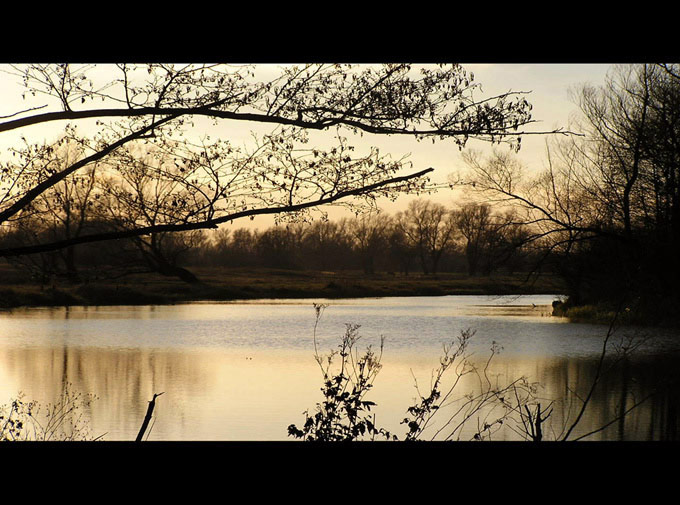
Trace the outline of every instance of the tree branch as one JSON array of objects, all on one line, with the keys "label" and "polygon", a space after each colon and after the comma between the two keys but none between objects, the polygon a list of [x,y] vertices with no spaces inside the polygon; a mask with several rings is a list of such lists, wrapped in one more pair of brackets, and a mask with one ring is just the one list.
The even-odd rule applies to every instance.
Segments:
[{"label": "tree branch", "polygon": [[[38,114],[33,116],[0,123],[0,132],[8,131],[32,125],[54,121],[112,117],[160,116],[167,115],[177,116],[188,115],[203,115],[217,118],[295,126],[308,129],[322,130],[340,124],[359,129],[368,133],[383,134],[462,136],[467,135],[489,135],[516,136],[553,133],[574,134],[570,132],[559,129],[547,132],[508,131],[512,126],[485,131],[481,131],[477,128],[461,129],[443,129],[439,128],[422,130],[392,127],[370,125],[357,120],[350,119],[346,116],[328,118],[312,121],[255,113],[241,113],[214,109],[214,103],[206,106],[182,108],[166,107],[114,108],[76,111],[71,110]],[[343,113],[339,110],[337,114]]]},{"label": "tree branch", "polygon": [[12,205],[0,213],[0,223],[4,222],[16,214],[33,201],[37,197],[44,192],[66,178],[70,174],[87,165],[103,158],[119,147],[131,141],[140,137],[149,131],[177,117],[178,116],[169,116],[153,123],[123,138],[92,155],[79,161],[58,173],[54,174],[44,181],[34,187]]},{"label": "tree branch", "polygon": [[192,223],[153,225],[135,229],[114,231],[81,236],[45,244],[4,249],[0,249],[0,257],[11,257],[57,250],[79,244],[129,238],[155,233],[189,231],[193,230],[217,228],[219,224],[246,217],[294,212],[335,202],[344,198],[366,194],[389,185],[400,183],[421,177],[428,173],[432,172],[435,168],[429,168],[413,174],[393,178],[358,188],[339,192],[334,195],[312,201],[291,205],[251,209],[229,214],[218,218]]}]

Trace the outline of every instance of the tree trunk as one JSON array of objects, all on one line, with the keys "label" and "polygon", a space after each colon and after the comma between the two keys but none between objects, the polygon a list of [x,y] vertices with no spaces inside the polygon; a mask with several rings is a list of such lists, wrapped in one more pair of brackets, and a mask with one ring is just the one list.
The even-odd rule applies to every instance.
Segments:
[{"label": "tree trunk", "polygon": [[159,263],[157,272],[165,276],[177,277],[183,281],[192,284],[201,282],[193,273],[186,269],[182,267],[171,265],[166,263],[162,265]]}]

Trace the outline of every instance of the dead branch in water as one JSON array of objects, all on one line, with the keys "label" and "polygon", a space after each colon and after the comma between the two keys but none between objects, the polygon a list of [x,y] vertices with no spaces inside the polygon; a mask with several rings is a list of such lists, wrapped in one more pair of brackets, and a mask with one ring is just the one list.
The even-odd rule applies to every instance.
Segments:
[{"label": "dead branch in water", "polygon": [[152,414],[155,407],[155,402],[156,398],[164,393],[164,392],[157,394],[155,394],[150,402],[142,425],[136,439],[137,442],[142,441],[143,436],[145,432],[152,417]]}]

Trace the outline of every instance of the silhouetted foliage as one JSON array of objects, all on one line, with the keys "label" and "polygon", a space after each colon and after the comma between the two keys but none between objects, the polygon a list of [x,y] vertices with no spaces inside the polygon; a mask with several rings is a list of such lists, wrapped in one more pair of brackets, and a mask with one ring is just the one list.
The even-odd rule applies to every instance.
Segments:
[{"label": "silhouetted foliage", "polygon": [[44,403],[24,400],[22,394],[7,405],[0,406],[0,441],[74,441],[97,440],[102,436],[92,437],[87,422],[83,417],[84,412],[97,397],[93,395],[86,395],[73,391],[71,384],[66,384],[62,397],[53,403]]},{"label": "silhouetted foliage", "polygon": [[[407,427],[404,441],[429,440],[460,440],[468,436],[471,440],[486,440],[507,421],[511,421],[514,413],[527,408],[534,399],[533,389],[524,377],[503,385],[493,384],[486,373],[493,356],[500,350],[494,342],[489,358],[481,370],[473,364],[467,351],[468,343],[474,332],[469,330],[462,331],[457,341],[445,346],[439,367],[433,371],[431,383],[425,395],[420,392],[415,404],[407,408],[407,415],[402,422]],[[304,412],[305,422],[301,428],[294,424],[288,426],[288,436],[312,442],[344,442],[376,439],[398,441],[399,437],[376,424],[376,415],[371,413],[374,402],[365,400],[382,366],[380,362],[385,339],[381,338],[380,352],[376,354],[369,345],[364,354],[359,354],[356,345],[360,337],[357,324],[347,324],[338,350],[323,356],[319,354],[316,339],[316,328],[327,305],[314,304],[316,315],[314,330],[315,358],[323,373],[322,401],[317,404],[314,413]],[[461,378],[471,374],[478,378],[479,390],[459,393]],[[474,421],[476,425],[471,434],[463,432]],[[446,381],[451,374],[454,380]],[[439,422],[435,427],[435,416]]]},{"label": "silhouetted foliage", "polygon": [[[592,373],[581,386],[582,393],[569,389],[561,396],[546,399],[539,394],[540,385],[524,376],[500,381],[499,376],[490,371],[492,360],[502,350],[494,341],[487,359],[480,366],[468,349],[475,332],[469,329],[460,332],[458,339],[444,346],[438,367],[433,370],[428,387],[422,392],[416,380],[417,397],[401,422],[407,430],[402,438],[376,425],[375,403],[366,399],[382,366],[381,359],[385,339],[381,337],[380,352],[375,354],[370,345],[362,356],[355,347],[359,339],[359,325],[348,323],[338,349],[325,356],[319,354],[316,339],[317,326],[327,305],[315,305],[314,347],[316,359],[323,373],[322,401],[316,405],[315,413],[305,412],[305,424],[300,428],[294,424],[288,426],[288,436],[304,440],[320,442],[376,440],[405,441],[476,441],[491,440],[504,427],[521,440],[536,442],[548,440],[561,441],[585,439],[617,424],[623,441],[623,426],[630,413],[649,400],[655,402],[657,411],[661,402],[677,403],[668,398],[677,374],[653,386],[645,396],[627,395],[628,391],[625,381],[636,381],[630,371],[632,358],[646,339],[642,337],[622,337],[619,341],[613,340],[621,313],[614,314],[602,343],[602,349]],[[598,388],[608,391],[614,389],[611,381],[619,381],[622,373],[624,381],[621,398],[612,412],[600,420],[602,424],[585,432],[577,430]],[[677,423],[664,414],[664,418],[651,421],[663,425],[663,437],[673,437],[677,431]],[[551,418],[558,404],[563,410],[559,421]],[[461,391],[462,384],[474,385],[470,390]],[[463,383],[465,376],[475,379]]]},{"label": "silhouetted foliage", "polygon": [[674,307],[678,302],[680,242],[680,112],[680,84],[675,65],[629,65],[617,68],[602,87],[584,86],[575,94],[582,112],[579,127],[585,136],[568,138],[551,147],[548,168],[536,178],[526,179],[520,163],[509,154],[497,153],[486,161],[468,153],[467,158],[472,173],[467,182],[494,202],[514,207],[518,221],[526,224],[531,231],[526,240],[540,245],[554,267],[561,272],[569,286],[570,303],[574,305],[603,304],[613,307],[623,298],[628,306],[647,322],[659,322],[673,318]]},{"label": "silhouetted foliage", "polygon": [[[396,439],[387,431],[376,426],[375,418],[370,412],[375,403],[364,398],[373,386],[373,382],[381,367],[382,343],[380,351],[377,355],[370,346],[363,355],[359,355],[355,345],[359,339],[358,325],[347,324],[345,333],[341,340],[338,351],[334,351],[324,357],[317,353],[315,357],[323,373],[322,401],[316,405],[316,412],[312,415],[306,411],[304,424],[301,429],[292,423],[288,428],[289,436],[309,441],[329,442],[350,441],[361,439],[374,440],[378,437],[385,440]],[[316,304],[317,323],[325,306]],[[334,360],[339,357],[339,366]]]},{"label": "silhouetted foliage", "polygon": [[[129,64],[105,65],[33,64],[4,66],[5,74],[18,78],[25,88],[26,109],[3,116],[0,132],[22,132],[25,127],[68,121],[57,140],[31,141],[21,137],[0,166],[0,226],[13,228],[33,214],[32,209],[42,198],[54,199],[64,184],[75,186],[81,174],[92,173],[96,187],[89,193],[87,207],[110,217],[110,228],[53,236],[37,236],[38,240],[0,248],[1,258],[45,253],[87,243],[136,237],[145,254],[152,254],[159,270],[169,269],[159,248],[143,237],[159,237],[166,233],[215,229],[218,225],[242,218],[268,214],[297,218],[322,205],[339,204],[361,209],[374,208],[376,198],[423,190],[429,168],[400,176],[411,165],[402,159],[394,160],[374,147],[360,155],[342,134],[404,135],[421,140],[450,140],[461,149],[471,137],[493,143],[508,142],[518,148],[523,126],[531,123],[530,106],[521,93],[510,92],[480,99],[474,95],[478,86],[459,64],[436,65],[415,69],[409,64],[359,65],[310,64],[285,66],[277,76],[267,78],[270,67],[216,64]],[[250,147],[240,147],[226,138],[211,139],[201,119],[239,121],[273,127],[267,134],[254,134]],[[334,137],[310,148],[310,132],[330,132]],[[65,144],[77,146],[77,157],[65,159],[58,146]],[[89,135],[78,129],[80,123],[87,124]],[[62,198],[60,217],[67,211]]]},{"label": "silhouetted foliage", "polygon": [[422,271],[426,274],[436,274],[442,256],[445,252],[453,247],[455,226],[453,215],[445,206],[425,200],[415,200],[410,202],[406,210],[397,214],[395,221],[395,226],[404,236],[409,247],[414,250],[420,261]]},{"label": "silhouetted foliage", "polygon": [[[412,214],[404,213],[392,216],[383,211],[376,214],[364,214],[349,219],[283,223],[259,230],[221,228],[211,233],[201,231],[158,233],[110,242],[104,250],[91,243],[73,246],[73,269],[80,272],[81,282],[96,278],[113,278],[130,273],[154,272],[178,277],[189,282],[196,282],[191,266],[244,267],[329,271],[361,270],[368,275],[384,272],[412,273],[465,272],[487,276],[499,272],[523,271],[530,262],[523,238],[527,233],[507,215],[487,212],[487,225],[471,226],[475,234],[474,247],[459,219],[461,212],[420,199],[416,204],[425,214],[435,210],[439,217],[427,224],[405,221]],[[12,262],[24,269],[33,272],[45,285],[59,277],[68,278],[58,250],[11,258]],[[25,242],[24,235],[42,234],[42,224],[22,219],[22,227],[6,233],[0,241],[8,245]],[[101,214],[86,221],[89,229],[108,229],[118,226]]]},{"label": "silhouetted foliage", "polygon": [[[470,255],[465,233],[458,220],[459,212],[426,200],[418,200],[411,208],[420,207],[419,222],[414,214],[402,213],[392,216],[382,210],[379,214],[368,214],[337,221],[318,221],[311,223],[290,223],[277,225],[261,231],[241,229],[223,231],[211,241],[196,247],[194,257],[200,257],[200,263],[224,266],[252,266],[276,268],[322,270],[361,270],[368,275],[380,272],[419,272],[426,273],[465,271],[466,267],[471,275],[479,273],[487,276],[500,271],[522,271],[527,253],[524,249],[524,232],[520,224],[514,223],[511,215],[488,212],[489,230],[478,229],[478,235],[484,237],[475,244],[475,255]],[[421,215],[426,214],[437,215],[428,221]]]}]

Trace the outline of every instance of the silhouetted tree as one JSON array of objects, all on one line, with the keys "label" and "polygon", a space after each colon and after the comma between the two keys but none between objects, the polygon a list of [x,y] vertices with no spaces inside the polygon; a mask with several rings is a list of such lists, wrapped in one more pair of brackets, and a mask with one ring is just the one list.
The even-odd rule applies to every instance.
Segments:
[{"label": "silhouetted tree", "polygon": [[662,310],[675,304],[680,275],[677,259],[680,254],[680,189],[677,182],[680,175],[680,112],[680,83],[673,65],[628,65],[616,68],[603,87],[583,86],[576,95],[582,112],[579,126],[585,136],[565,140],[550,149],[547,169],[536,178],[525,180],[522,176],[522,166],[508,154],[497,154],[486,162],[468,154],[468,162],[473,174],[469,181],[496,201],[514,205],[523,222],[532,226],[531,240],[543,240],[569,285],[572,302],[579,304],[616,301],[623,297],[631,304],[637,304],[642,312],[663,317]]},{"label": "silhouetted tree", "polygon": [[411,201],[406,210],[397,214],[396,218],[396,225],[403,233],[409,244],[417,253],[424,273],[436,274],[438,265],[442,255],[446,249],[453,246],[454,239],[455,225],[453,214],[442,205],[426,200],[419,199]]},{"label": "silhouetted tree", "polygon": [[468,273],[472,276],[477,275],[484,252],[483,250],[486,244],[488,234],[490,233],[491,221],[491,213],[489,205],[477,204],[466,204],[459,210],[454,213],[454,217],[458,232],[463,236],[465,242],[464,246],[468,267]]},{"label": "silhouetted tree", "polygon": [[463,237],[466,258],[468,266],[468,274],[472,276],[482,273],[489,275],[494,271],[504,266],[510,266],[519,254],[519,250],[524,243],[526,235],[523,231],[521,224],[515,222],[514,212],[492,213],[491,208],[488,204],[469,203],[464,205],[454,213],[457,230]]},{"label": "silhouetted tree", "polygon": [[391,225],[388,230],[387,238],[390,258],[397,263],[398,269],[407,277],[415,260],[416,252],[414,248],[409,242],[405,233],[393,220]]},{"label": "silhouetted tree", "polygon": [[[56,250],[87,242],[144,236],[161,233],[209,229],[238,218],[303,211],[323,205],[349,201],[350,197],[364,197],[351,203],[371,204],[377,196],[395,194],[421,187],[426,170],[398,176],[407,165],[401,161],[391,161],[375,149],[362,156],[353,155],[353,147],[338,133],[336,147],[296,149],[310,140],[306,132],[336,130],[379,135],[405,135],[421,139],[449,139],[462,148],[470,137],[493,142],[518,141],[523,127],[531,122],[530,107],[521,93],[510,92],[494,97],[475,99],[473,78],[458,65],[443,65],[416,70],[405,64],[362,66],[320,64],[284,67],[276,78],[257,80],[261,68],[243,65],[111,65],[101,68],[90,65],[33,65],[5,66],[6,72],[19,78],[25,87],[26,109],[3,115],[0,132],[21,132],[23,128],[69,121],[61,135],[81,145],[83,155],[55,171],[51,167],[56,156],[49,143],[29,142],[13,150],[14,158],[0,166],[0,224],[5,225],[27,213],[31,203],[67,178],[98,162],[107,165],[107,171],[125,177],[146,161],[149,152],[163,153],[163,159],[147,165],[160,182],[175,185],[154,221],[129,219],[122,228],[0,250],[3,257]],[[242,152],[226,140],[196,139],[201,118],[259,123],[277,128],[259,138],[250,152]],[[88,124],[89,136],[77,130],[75,124]],[[164,213],[174,201],[182,212]],[[153,146],[152,150],[138,148],[139,144]]]},{"label": "silhouetted tree", "polygon": [[261,265],[276,268],[296,268],[295,257],[297,244],[294,242],[294,238],[285,227],[275,226],[267,229],[257,235],[256,250],[258,259]]},{"label": "silhouetted tree", "polygon": [[251,266],[255,264],[256,257],[255,255],[257,244],[257,239],[256,234],[245,228],[239,228],[234,231],[231,236],[231,240],[228,248],[226,248],[227,256],[223,257],[222,264],[226,266]]},{"label": "silhouetted tree", "polygon": [[387,232],[391,224],[391,220],[389,216],[384,213],[371,213],[356,217],[348,222],[348,231],[353,242],[354,249],[359,255],[364,273],[369,274],[375,273],[376,265],[376,259],[379,254],[387,249]]},{"label": "silhouetted tree", "polygon": [[318,270],[344,269],[349,266],[349,254],[352,249],[351,240],[347,232],[345,219],[336,222],[325,220],[319,220],[312,223],[308,228],[304,238],[303,246],[307,257]]},{"label": "silhouetted tree", "polygon": [[[78,237],[88,231],[92,231],[91,222],[95,220],[94,204],[97,198],[95,185],[97,168],[97,162],[90,167],[67,177],[36,197],[25,209],[21,216],[12,220],[11,227],[16,245],[39,244],[43,242],[66,240]],[[79,276],[76,255],[76,246],[72,245],[59,250],[11,259],[31,269],[37,268],[43,283],[52,276],[63,276],[72,281],[79,281]],[[82,147],[67,139],[57,140],[50,148],[56,156],[46,168],[50,172],[57,172],[70,164],[82,155]],[[45,175],[26,170],[26,176],[34,180],[38,180]]]}]

